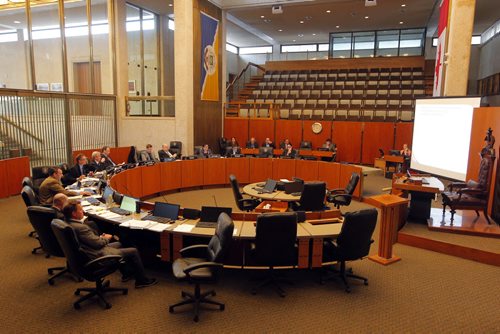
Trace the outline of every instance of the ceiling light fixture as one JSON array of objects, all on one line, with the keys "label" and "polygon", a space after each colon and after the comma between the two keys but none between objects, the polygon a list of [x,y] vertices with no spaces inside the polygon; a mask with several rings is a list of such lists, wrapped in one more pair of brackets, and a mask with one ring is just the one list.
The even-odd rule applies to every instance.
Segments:
[{"label": "ceiling light fixture", "polygon": [[336,27],[337,29],[341,27],[339,26],[338,24]]},{"label": "ceiling light fixture", "polygon": [[401,4],[401,7],[406,7],[406,4]]},{"label": "ceiling light fixture", "polygon": [[16,20],[14,21],[13,22],[13,23],[18,24],[22,23],[21,22]]},{"label": "ceiling light fixture", "polygon": [[298,34],[298,37],[303,37],[305,35],[302,34]]},{"label": "ceiling light fixture", "polygon": [[311,34],[314,36],[316,36],[316,33]]},{"label": "ceiling light fixture", "polygon": [[326,13],[331,13],[331,10],[326,10]]},{"label": "ceiling light fixture", "polygon": [[170,3],[170,4],[167,5],[170,7],[172,7],[174,5]]},{"label": "ceiling light fixture", "polygon": [[300,24],[303,24],[305,22],[303,21],[299,21]]},{"label": "ceiling light fixture", "polygon": [[282,32],[284,30],[282,29],[278,29],[279,32]]},{"label": "ceiling light fixture", "polygon": [[296,42],[295,38],[294,40],[291,41]]},{"label": "ceiling light fixture", "polygon": [[366,16],[363,18],[368,19],[369,19],[369,16]]},{"label": "ceiling light fixture", "polygon": [[263,15],[261,15],[260,18],[262,18],[262,19],[266,17]]},{"label": "ceiling light fixture", "polygon": [[405,23],[402,21],[399,22],[400,26],[401,25]]}]

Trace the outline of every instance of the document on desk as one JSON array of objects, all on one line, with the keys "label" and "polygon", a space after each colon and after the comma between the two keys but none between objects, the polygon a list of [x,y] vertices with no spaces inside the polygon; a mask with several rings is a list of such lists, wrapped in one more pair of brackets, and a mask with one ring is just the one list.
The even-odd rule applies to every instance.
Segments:
[{"label": "document on desk", "polygon": [[233,236],[238,236],[238,231],[235,227],[233,231]]},{"label": "document on desk", "polygon": [[105,210],[107,211],[103,211],[96,214],[102,218],[111,219],[122,217],[121,215],[112,212]]},{"label": "document on desk", "polygon": [[180,232],[191,232],[195,226],[196,225],[185,224],[181,224],[173,229],[173,231]]},{"label": "document on desk", "polygon": [[149,221],[145,221],[139,220],[131,219],[127,221],[119,225],[123,227],[128,227],[131,229],[145,229],[149,227],[150,226],[157,224],[157,223]]},{"label": "document on desk", "polygon": [[168,224],[158,223],[153,224],[155,225],[151,225],[147,227],[147,229],[156,232],[162,232],[166,230],[171,228],[174,225],[172,224]]}]

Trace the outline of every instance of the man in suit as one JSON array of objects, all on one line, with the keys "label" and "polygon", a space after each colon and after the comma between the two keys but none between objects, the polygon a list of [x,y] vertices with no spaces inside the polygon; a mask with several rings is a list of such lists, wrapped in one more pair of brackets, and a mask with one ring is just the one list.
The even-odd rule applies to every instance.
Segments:
[{"label": "man in suit", "polygon": [[113,160],[109,157],[111,151],[109,146],[103,146],[101,150],[101,164],[102,162],[105,166],[105,168],[116,165]]},{"label": "man in suit", "polygon": [[262,146],[265,147],[270,147],[274,149],[276,148],[274,143],[271,141],[269,137],[268,136],[265,140],[265,141]]},{"label": "man in suit", "polygon": [[84,213],[81,204],[77,202],[73,202],[66,205],[63,210],[66,220],[72,227],[81,245],[81,250],[91,259],[93,259],[108,255],[118,255],[124,257],[127,266],[120,268],[122,275],[122,281],[127,281],[135,277],[135,288],[147,287],[156,284],[157,280],[153,278],[148,278],[145,273],[141,259],[137,249],[132,247],[128,248],[122,248],[119,242],[109,242],[113,237],[112,235],[103,233],[98,235],[96,231],[84,223]]},{"label": "man in suit", "polygon": [[172,154],[170,151],[170,148],[168,144],[163,144],[162,147],[162,149],[158,151],[158,154],[160,161],[168,161],[173,160],[177,158],[177,153]]},{"label": "man in suit", "polygon": [[295,158],[296,154],[296,150],[294,149],[290,143],[288,143],[286,147],[283,151],[281,157],[288,158]]},{"label": "man in suit", "polygon": [[247,148],[259,148],[259,146],[255,138],[254,137],[250,137],[252,138],[247,142],[246,147]]},{"label": "man in suit", "polygon": [[[42,183],[39,189],[39,200],[41,205],[52,205],[54,196],[59,193],[63,193],[67,196],[75,196],[80,194],[74,191],[67,190],[63,187],[61,183],[61,179],[63,175],[61,168],[57,167],[51,167],[48,171],[49,175]],[[90,192],[82,192],[82,195],[90,196]]]},{"label": "man in suit", "polygon": [[83,154],[78,154],[75,160],[76,164],[71,168],[69,170],[63,177],[62,182],[65,185],[69,185],[82,180],[88,172],[88,162],[87,157]]},{"label": "man in suit", "polygon": [[208,158],[212,157],[212,150],[210,149],[208,144],[204,144],[204,145],[201,150],[199,156],[203,158]]},{"label": "man in suit", "polygon": [[146,146],[146,150],[142,151],[140,155],[141,161],[149,162],[150,161],[155,162],[159,161],[157,157],[155,156],[153,151],[153,147],[151,144],[147,144]]},{"label": "man in suit", "polygon": [[89,165],[88,166],[88,171],[91,172],[98,172],[102,171],[106,169],[106,166],[102,159],[101,155],[99,151],[94,151],[91,156],[91,161]]},{"label": "man in suit", "polygon": [[236,146],[234,146],[226,148],[226,156],[229,157],[235,157],[233,156],[237,155],[241,154],[241,150],[240,147]]},{"label": "man in suit", "polygon": [[284,150],[284,149],[288,148],[287,147],[290,143],[289,139],[287,138],[282,142],[280,144],[280,148]]}]

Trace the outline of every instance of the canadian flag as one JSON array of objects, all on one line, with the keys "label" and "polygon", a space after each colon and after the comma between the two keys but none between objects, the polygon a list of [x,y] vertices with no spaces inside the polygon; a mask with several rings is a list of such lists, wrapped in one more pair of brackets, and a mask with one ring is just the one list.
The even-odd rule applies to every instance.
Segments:
[{"label": "canadian flag", "polygon": [[433,96],[442,96],[443,81],[443,77],[444,73],[443,69],[444,61],[444,56],[446,52],[447,31],[449,8],[449,0],[442,0],[440,7],[439,21],[438,28],[438,34],[437,53],[436,58],[434,75]]}]

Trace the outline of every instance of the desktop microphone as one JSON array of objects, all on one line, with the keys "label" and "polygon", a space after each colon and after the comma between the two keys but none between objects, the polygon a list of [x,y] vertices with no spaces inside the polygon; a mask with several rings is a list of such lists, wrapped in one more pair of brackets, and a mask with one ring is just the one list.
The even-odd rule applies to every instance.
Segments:
[{"label": "desktop microphone", "polygon": [[218,206],[215,195],[212,195],[213,198],[215,203],[215,206],[218,207]]}]

